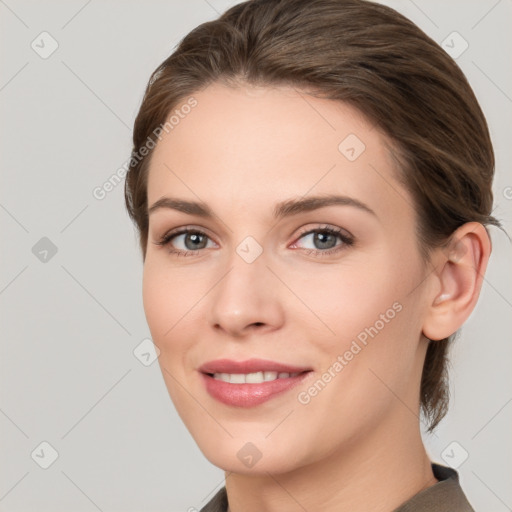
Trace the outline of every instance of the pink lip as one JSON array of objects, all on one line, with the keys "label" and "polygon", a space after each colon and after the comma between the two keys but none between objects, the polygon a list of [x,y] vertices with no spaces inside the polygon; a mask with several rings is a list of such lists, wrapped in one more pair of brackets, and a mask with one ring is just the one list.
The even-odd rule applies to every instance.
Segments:
[{"label": "pink lip", "polygon": [[251,373],[263,371],[271,371],[293,373],[300,373],[311,369],[312,368],[293,366],[269,360],[259,359],[251,359],[239,362],[227,359],[220,359],[208,362],[202,365],[199,369],[199,371],[206,374],[223,373]]},{"label": "pink lip", "polygon": [[[220,359],[203,364],[199,369],[202,378],[207,391],[213,398],[227,405],[242,407],[252,407],[263,403],[279,394],[289,390],[299,384],[310,372],[310,368],[301,367],[284,364],[269,360],[253,359],[238,362],[226,359]],[[296,376],[285,378],[279,378],[275,380],[261,383],[246,383],[238,384],[221,381],[213,378],[213,373],[253,373],[262,371],[270,371],[292,373],[300,373]]]},{"label": "pink lip", "polygon": [[240,384],[230,383],[215,379],[208,374],[201,374],[204,383],[207,391],[211,396],[222,403],[232,406],[245,407],[252,407],[263,403],[279,394],[289,390],[299,384],[310,372],[306,371],[294,377],[284,378],[279,378],[275,380],[261,383],[246,383]]}]

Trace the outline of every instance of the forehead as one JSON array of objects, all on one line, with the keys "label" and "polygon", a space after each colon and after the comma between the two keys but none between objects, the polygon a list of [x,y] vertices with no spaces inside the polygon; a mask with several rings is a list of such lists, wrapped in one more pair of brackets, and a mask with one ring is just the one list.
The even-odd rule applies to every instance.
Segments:
[{"label": "forehead", "polygon": [[[201,198],[213,206],[228,201],[238,201],[261,208],[269,201],[276,202],[284,198],[312,193],[343,193],[379,203],[376,209],[386,210],[397,199],[397,190],[401,186],[395,179],[395,165],[391,157],[386,137],[356,109],[342,102],[313,97],[291,87],[265,87],[245,86],[233,88],[216,83],[192,95],[198,104],[180,117],[179,121],[168,133],[164,133],[153,154],[148,179],[148,205],[167,194],[194,199]],[[398,194],[403,196],[407,193],[401,189]]]}]

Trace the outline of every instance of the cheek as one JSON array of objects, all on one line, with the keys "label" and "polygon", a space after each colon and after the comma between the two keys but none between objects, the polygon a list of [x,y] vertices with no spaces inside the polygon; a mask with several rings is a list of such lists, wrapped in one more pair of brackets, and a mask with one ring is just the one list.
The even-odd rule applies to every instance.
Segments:
[{"label": "cheek", "polygon": [[190,322],[194,325],[194,310],[193,306],[198,300],[197,284],[191,289],[190,281],[180,277],[176,271],[172,272],[159,262],[154,261],[151,257],[147,257],[144,266],[142,291],[144,311],[153,341],[160,351],[158,361],[169,394],[178,412],[187,408],[187,394],[183,394],[180,383],[185,381],[185,357],[189,348],[190,340],[194,338],[190,336]]},{"label": "cheek", "polygon": [[146,319],[152,335],[155,344],[160,345],[161,340],[165,332],[169,327],[169,323],[172,319],[168,314],[173,311],[173,304],[168,302],[173,299],[168,284],[165,279],[151,261],[146,258],[143,274],[143,284],[142,288],[143,298],[143,303]]},{"label": "cheek", "polygon": [[142,291],[144,310],[149,327],[156,343],[168,343],[172,340],[178,340],[176,334],[182,325],[186,324],[194,313],[194,306],[207,290],[202,290],[201,280],[191,278],[190,273],[181,272],[175,269],[169,269],[161,262],[147,258],[144,266]]},{"label": "cheek", "polygon": [[421,281],[421,269],[412,257],[408,262],[403,261],[390,251],[362,264],[332,266],[328,265],[315,269],[315,277],[294,275],[297,295],[303,299],[311,312],[306,312],[300,303],[294,315],[295,322],[301,325],[301,332],[310,333],[309,339],[315,346],[325,368],[330,368],[341,355],[344,361],[343,378],[335,379],[339,382],[348,379],[352,381],[370,379],[372,375],[368,368],[373,368],[378,375],[382,375],[389,380],[406,378],[414,364],[418,339],[421,332],[421,303],[415,293],[411,293]]},{"label": "cheek", "polygon": [[171,273],[167,272],[158,265],[154,264],[151,260],[147,260],[144,266],[142,291],[143,297],[143,305],[147,323],[154,343],[160,349],[159,362],[163,370],[164,379],[168,377],[164,371],[164,367],[174,375],[178,360],[175,356],[180,350],[179,344],[180,338],[178,334],[186,318],[184,304],[182,287],[177,286],[175,280],[170,278]]},{"label": "cheek", "polygon": [[206,296],[212,284],[205,275],[200,276],[198,272],[191,271],[191,267],[182,269],[170,268],[166,263],[150,257],[146,259],[144,267],[142,292],[144,309],[147,322],[154,343],[160,351],[158,360],[169,392],[173,401],[177,405],[188,398],[182,396],[182,389],[175,379],[182,383],[188,378],[191,365],[190,358],[195,346],[205,333],[205,318],[204,307],[207,300]]},{"label": "cheek", "polygon": [[323,339],[330,343],[337,344],[343,343],[352,339],[379,320],[380,315],[391,309],[390,316],[394,316],[393,304],[402,299],[401,290],[396,281],[396,276],[389,265],[383,265],[382,269],[373,268],[368,265],[358,265],[336,266],[326,265],[315,270],[313,279],[310,273],[293,275],[294,290],[310,311],[297,317],[305,320],[310,328],[317,327],[326,333]]}]

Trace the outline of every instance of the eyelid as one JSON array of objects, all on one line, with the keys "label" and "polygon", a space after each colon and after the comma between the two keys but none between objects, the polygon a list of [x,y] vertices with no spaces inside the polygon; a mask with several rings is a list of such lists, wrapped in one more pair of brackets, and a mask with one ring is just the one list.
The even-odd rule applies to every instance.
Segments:
[{"label": "eyelid", "polygon": [[301,228],[301,230],[297,236],[299,238],[306,234],[308,234],[312,232],[325,230],[329,231],[333,231],[339,234],[343,234],[345,237],[353,239],[354,237],[349,231],[345,229],[338,226],[333,225],[324,223],[324,224],[311,227],[307,227]]},{"label": "eyelid", "polygon": [[215,241],[213,236],[212,236],[207,228],[195,226],[196,225],[184,225],[176,228],[172,228],[159,237],[160,240],[171,237],[171,236],[178,235],[189,232],[197,232],[206,235],[210,239]]},{"label": "eyelid", "polygon": [[[300,229],[299,233],[294,237],[295,241],[304,235],[315,231],[330,230],[344,234],[348,238],[355,238],[347,229],[324,223],[322,225],[318,225],[311,227],[306,226]],[[170,229],[160,236],[160,240],[173,235],[183,234],[183,232],[192,231],[196,231],[207,236],[214,241],[214,237],[211,236],[208,229],[203,227],[199,227],[195,225],[184,225],[179,227]]]}]

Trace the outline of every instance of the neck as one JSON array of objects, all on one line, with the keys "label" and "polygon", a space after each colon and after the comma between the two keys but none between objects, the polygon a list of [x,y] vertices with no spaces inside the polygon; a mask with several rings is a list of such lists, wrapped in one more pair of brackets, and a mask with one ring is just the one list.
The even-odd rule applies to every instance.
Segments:
[{"label": "neck", "polygon": [[423,444],[417,418],[406,407],[398,406],[394,416],[364,437],[353,442],[347,442],[328,457],[286,473],[276,474],[269,473],[253,475],[231,473],[226,479],[226,487],[229,503],[228,512],[275,512],[282,510],[293,512],[303,512],[307,510],[321,510],[325,512],[368,512],[390,512],[419,492],[437,482],[432,472],[431,463]]}]

